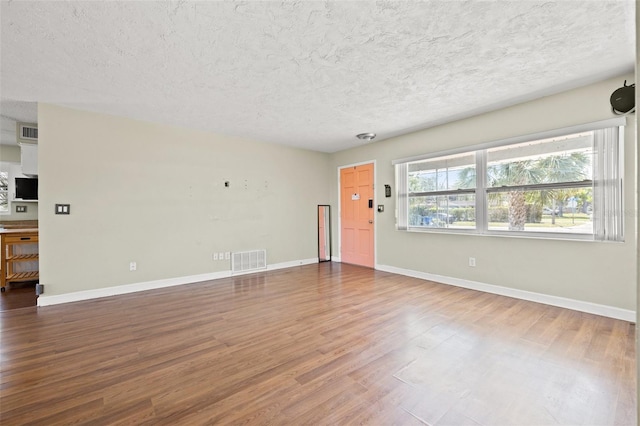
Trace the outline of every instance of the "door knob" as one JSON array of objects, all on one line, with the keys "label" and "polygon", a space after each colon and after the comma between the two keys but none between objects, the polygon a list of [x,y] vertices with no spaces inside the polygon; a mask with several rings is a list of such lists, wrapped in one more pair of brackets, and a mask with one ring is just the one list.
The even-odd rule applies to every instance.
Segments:
[{"label": "door knob", "polygon": [[371,224],[373,223],[373,220],[371,220],[367,221]]}]

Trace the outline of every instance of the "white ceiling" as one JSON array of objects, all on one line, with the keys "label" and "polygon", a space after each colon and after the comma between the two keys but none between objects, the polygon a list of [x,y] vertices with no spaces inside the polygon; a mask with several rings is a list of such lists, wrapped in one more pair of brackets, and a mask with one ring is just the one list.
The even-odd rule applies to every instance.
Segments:
[{"label": "white ceiling", "polygon": [[354,135],[364,132],[376,132],[379,140],[631,72],[635,63],[635,16],[633,0],[605,1],[555,1],[432,1],[384,2],[358,1],[220,2],[163,2],[111,1],[107,2],[1,1],[0,113],[2,118],[2,143],[14,143],[8,135],[13,120],[36,122],[37,101],[328,152],[333,152],[362,144]]}]

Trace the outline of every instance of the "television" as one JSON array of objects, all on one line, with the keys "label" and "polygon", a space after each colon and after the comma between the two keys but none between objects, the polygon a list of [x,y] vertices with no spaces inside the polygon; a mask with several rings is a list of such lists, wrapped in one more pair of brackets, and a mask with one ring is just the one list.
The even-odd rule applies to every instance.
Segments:
[{"label": "television", "polygon": [[16,189],[15,198],[25,200],[38,200],[38,178],[15,178],[15,185]]}]

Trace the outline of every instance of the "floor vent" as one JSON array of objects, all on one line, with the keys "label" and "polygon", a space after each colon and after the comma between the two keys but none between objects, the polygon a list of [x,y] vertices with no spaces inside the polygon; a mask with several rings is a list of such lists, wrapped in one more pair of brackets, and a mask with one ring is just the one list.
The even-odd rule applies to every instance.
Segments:
[{"label": "floor vent", "polygon": [[255,251],[238,252],[234,252],[232,256],[232,273],[235,273],[266,269],[267,266],[266,261],[266,250],[253,250]]}]

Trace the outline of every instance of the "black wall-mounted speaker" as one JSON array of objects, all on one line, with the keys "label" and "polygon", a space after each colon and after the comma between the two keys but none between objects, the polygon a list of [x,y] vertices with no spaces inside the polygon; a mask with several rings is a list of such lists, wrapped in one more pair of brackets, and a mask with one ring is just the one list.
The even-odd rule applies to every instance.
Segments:
[{"label": "black wall-mounted speaker", "polygon": [[626,114],[632,112],[635,108],[635,84],[627,85],[625,79],[624,85],[613,92],[610,98],[610,102],[614,113],[620,115]]}]

